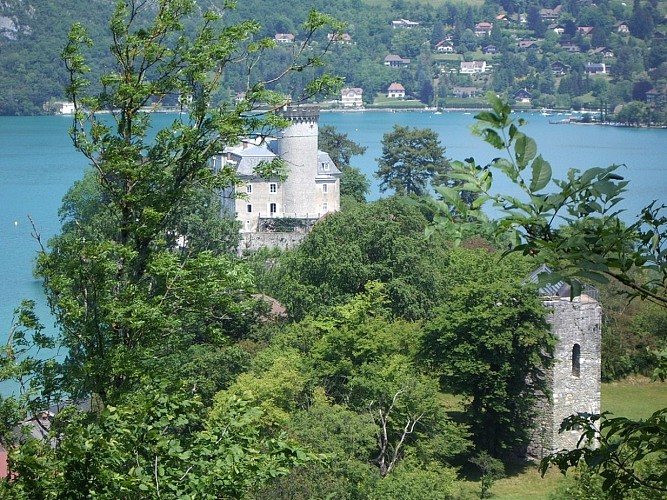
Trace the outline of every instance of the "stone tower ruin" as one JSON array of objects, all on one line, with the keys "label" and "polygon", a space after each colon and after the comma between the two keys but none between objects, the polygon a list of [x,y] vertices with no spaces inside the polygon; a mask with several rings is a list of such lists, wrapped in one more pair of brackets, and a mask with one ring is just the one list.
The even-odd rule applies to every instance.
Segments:
[{"label": "stone tower ruin", "polygon": [[[548,311],[547,319],[557,340],[554,352],[554,363],[545,375],[550,391],[551,397],[542,399],[533,437],[527,451],[529,457],[540,459],[549,454],[562,449],[576,449],[581,433],[576,431],[559,432],[563,421],[568,416],[581,413],[592,414],[600,413],[601,387],[601,330],[602,310],[595,291],[591,289],[587,290],[578,297],[570,298],[570,289],[566,284],[559,284],[541,289],[544,304]],[[532,274],[535,278],[542,272],[549,272],[548,268],[544,267]]]}]

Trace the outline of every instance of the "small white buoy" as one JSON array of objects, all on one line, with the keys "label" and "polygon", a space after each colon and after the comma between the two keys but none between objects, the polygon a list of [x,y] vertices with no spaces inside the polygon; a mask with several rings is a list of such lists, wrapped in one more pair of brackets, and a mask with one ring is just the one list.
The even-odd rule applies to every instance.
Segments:
[{"label": "small white buoy", "polygon": [[14,221],[14,225],[17,226],[18,226],[18,221]]}]

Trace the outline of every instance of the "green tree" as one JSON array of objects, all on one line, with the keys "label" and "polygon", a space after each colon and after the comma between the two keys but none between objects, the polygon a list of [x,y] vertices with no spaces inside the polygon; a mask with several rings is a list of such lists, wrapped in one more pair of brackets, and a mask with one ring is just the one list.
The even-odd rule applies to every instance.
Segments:
[{"label": "green tree", "polygon": [[427,193],[429,184],[443,184],[449,167],[449,163],[445,156],[445,148],[441,146],[437,134],[429,129],[419,129],[394,125],[392,132],[384,134],[382,141],[382,156],[377,159],[379,165],[375,175],[380,181],[380,190],[384,192],[388,189],[393,189],[398,195],[407,195],[414,194],[420,196]]},{"label": "green tree", "polygon": [[146,381],[146,385],[116,406],[109,406],[91,421],[91,415],[71,408],[60,413],[54,424],[58,437],[58,445],[54,448],[50,442],[29,438],[11,453],[10,466],[14,474],[12,481],[0,484],[0,492],[7,498],[147,498],[239,498],[274,477],[287,474],[291,468],[315,457],[305,454],[283,435],[268,437],[260,435],[262,411],[242,399],[232,398],[220,402],[211,412],[205,411],[199,399],[188,390],[174,392],[167,385]]},{"label": "green tree", "polygon": [[487,452],[482,451],[470,459],[471,463],[478,467],[480,471],[480,498],[486,498],[489,496],[489,492],[496,480],[502,478],[505,474],[504,464],[499,460],[490,456]]},{"label": "green tree", "polygon": [[365,292],[357,295],[347,304],[334,308],[329,315],[306,319],[294,328],[291,339],[310,338],[312,342],[304,351],[317,382],[336,403],[346,405],[357,412],[368,415],[374,424],[375,448],[369,458],[377,467],[381,476],[389,476],[406,454],[426,464],[434,460],[445,461],[464,451],[468,444],[462,429],[447,418],[439,401],[437,380],[419,372],[415,361],[417,345],[414,341],[420,325],[402,320],[392,321],[387,318],[387,298],[380,283],[369,283]]},{"label": "green tree", "polygon": [[307,314],[315,315],[332,306],[344,303],[357,293],[362,292],[369,281],[380,281],[385,283],[390,302],[389,306],[397,318],[418,319],[429,315],[442,296],[443,264],[446,259],[446,247],[428,244],[423,237],[423,232],[428,223],[426,217],[406,199],[396,197],[362,205],[353,206],[346,210],[329,216],[318,224],[299,247],[285,254],[278,263],[263,279],[262,291],[278,299],[286,306],[291,317],[297,320],[303,319]]},{"label": "green tree", "polygon": [[[191,31],[189,21],[197,8],[192,0],[165,0],[155,3],[119,2],[110,21],[115,67],[102,77],[100,94],[89,89],[85,53],[91,42],[81,24],[74,26],[62,55],[71,77],[67,96],[75,103],[76,111],[71,134],[75,148],[87,158],[94,170],[95,182],[72,193],[63,211],[63,231],[40,256],[37,269],[62,333],[61,345],[68,350],[63,382],[67,391],[75,397],[96,393],[104,402],[115,392],[127,390],[138,380],[146,360],[161,359],[192,343],[221,344],[229,340],[237,322],[252,311],[250,272],[223,252],[221,246],[202,234],[213,227],[204,223],[200,213],[218,188],[235,184],[235,173],[227,168],[215,173],[209,166],[210,157],[259,126],[281,126],[281,121],[273,113],[249,114],[258,101],[278,105],[285,100],[261,83],[248,87],[245,100],[232,109],[229,105],[211,106],[211,99],[219,87],[220,75],[232,62],[245,60],[249,64],[276,44],[268,39],[250,43],[261,27],[252,20],[224,26],[218,14],[204,13],[200,27]],[[172,98],[179,98],[184,112],[163,130],[152,130],[149,108]],[[284,71],[300,70],[320,61],[311,54],[304,56],[302,46]],[[305,24],[306,41],[331,19],[313,12]],[[316,92],[331,82],[325,77],[303,91]],[[179,253],[173,250],[178,240],[187,243]]]},{"label": "green tree", "polygon": [[519,449],[528,443],[529,433],[535,413],[535,404],[539,396],[545,393],[544,370],[548,365],[553,343],[546,321],[544,309],[535,292],[516,282],[472,282],[449,290],[445,301],[433,320],[426,325],[421,348],[422,354],[439,374],[444,388],[470,398],[467,410],[476,445],[496,457]]}]

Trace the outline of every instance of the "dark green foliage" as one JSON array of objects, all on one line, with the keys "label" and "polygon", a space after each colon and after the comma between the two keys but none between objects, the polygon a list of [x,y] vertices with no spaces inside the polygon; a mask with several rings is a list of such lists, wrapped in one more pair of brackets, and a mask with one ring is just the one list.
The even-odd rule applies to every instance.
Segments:
[{"label": "dark green foliage", "polygon": [[517,282],[497,281],[488,276],[486,282],[472,282],[449,289],[443,305],[437,312],[437,318],[426,325],[421,349],[422,355],[440,376],[444,389],[468,396],[467,413],[476,445],[495,456],[502,456],[527,444],[535,412],[534,406],[537,399],[546,389],[543,370],[548,366],[553,343],[545,318],[545,310],[533,291]]},{"label": "dark green foliage", "polygon": [[357,293],[361,292],[370,280],[385,282],[389,302],[388,306],[396,316],[411,319],[427,317],[441,297],[442,266],[446,258],[446,250],[443,246],[430,244],[422,238],[427,221],[416,207],[399,198],[395,198],[351,207],[346,211],[330,215],[318,224],[298,248],[284,255],[269,277],[265,278],[266,288],[264,292],[278,299],[287,307],[291,317],[299,320],[308,314],[315,314],[329,306],[343,303]]},{"label": "dark green foliage", "polygon": [[445,148],[441,146],[437,133],[430,129],[412,129],[398,125],[394,125],[393,130],[383,136],[382,142],[383,148],[381,157],[377,159],[378,165],[376,176],[380,181],[380,190],[384,192],[390,189],[394,191],[399,195],[414,195],[421,196],[427,194],[430,186],[445,184],[449,163],[445,156]]},{"label": "dark green foliage", "polygon": [[471,458],[469,461],[479,469],[480,473],[480,498],[486,498],[490,496],[489,492],[496,480],[505,476],[505,469],[503,463],[499,460],[490,456],[487,452],[482,451]]},{"label": "dark green foliage", "polygon": [[[584,469],[598,473],[602,478],[602,490],[609,493],[613,498],[624,498],[637,493],[639,498],[661,498],[667,493],[667,461],[665,457],[667,446],[667,408],[656,412],[647,419],[634,421],[621,417],[614,418],[608,414],[598,415],[574,415],[566,419],[562,425],[562,431],[581,430],[581,447],[571,451],[563,450],[544,459],[539,467],[543,475],[551,464],[556,466],[564,473],[571,467],[577,467],[584,464]],[[585,446],[590,443],[596,443],[596,446]]]}]

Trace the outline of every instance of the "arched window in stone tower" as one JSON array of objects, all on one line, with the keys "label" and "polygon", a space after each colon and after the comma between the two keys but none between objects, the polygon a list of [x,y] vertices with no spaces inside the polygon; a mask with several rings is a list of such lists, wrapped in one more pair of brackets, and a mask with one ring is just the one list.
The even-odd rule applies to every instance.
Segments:
[{"label": "arched window in stone tower", "polygon": [[574,344],[572,350],[572,376],[576,377],[580,377],[580,344]]}]

